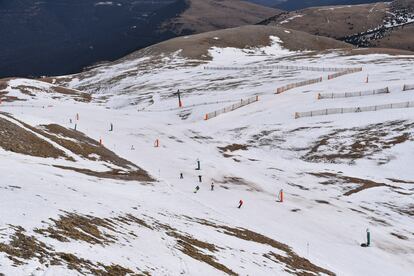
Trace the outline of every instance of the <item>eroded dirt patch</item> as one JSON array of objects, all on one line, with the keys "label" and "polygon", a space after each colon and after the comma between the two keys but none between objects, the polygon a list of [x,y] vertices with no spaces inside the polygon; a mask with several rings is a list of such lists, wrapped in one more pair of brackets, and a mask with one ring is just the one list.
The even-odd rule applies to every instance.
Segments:
[{"label": "eroded dirt patch", "polygon": [[248,146],[247,145],[239,144],[231,144],[226,146],[220,147],[217,148],[222,152],[233,152],[239,150],[244,150],[242,151],[248,150]]},{"label": "eroded dirt patch", "polygon": [[71,240],[81,240],[93,244],[107,244],[113,242],[114,238],[113,236],[103,232],[101,229],[104,229],[114,231],[114,226],[110,220],[106,220],[88,215],[84,216],[72,213],[66,213],[65,215],[61,215],[58,219],[49,219],[55,224],[43,229],[36,229],[35,232],[47,237],[53,238],[62,242],[68,242]]},{"label": "eroded dirt patch", "polygon": [[67,96],[71,96],[75,101],[84,102],[91,102],[92,98],[90,94],[67,88],[59,86],[53,86],[52,89],[52,91],[58,94],[66,95]]},{"label": "eroded dirt patch", "polygon": [[206,250],[213,253],[218,251],[215,245],[195,239],[195,238],[188,235],[183,235],[175,231],[169,230],[166,234],[175,238],[177,242],[177,248],[182,252],[190,257],[202,262],[206,263],[215,268],[229,275],[239,275],[224,265],[218,262],[214,256],[210,254],[203,253],[200,249]]},{"label": "eroded dirt patch", "polygon": [[57,252],[51,247],[40,241],[36,237],[28,235],[23,227],[17,226],[10,226],[15,231],[10,237],[10,242],[6,243],[0,243],[0,252],[5,253],[7,257],[13,262],[16,267],[25,264],[29,260],[33,260],[35,259],[46,266],[66,265],[69,269],[77,271],[82,274],[90,274],[104,276],[111,276],[138,275],[129,269],[116,264],[105,265],[101,263],[94,263],[85,259],[77,257],[71,253]]},{"label": "eroded dirt patch", "polygon": [[364,179],[355,177],[345,176],[340,174],[325,172],[321,173],[309,173],[309,174],[319,178],[323,178],[328,180],[320,182],[320,184],[327,185],[334,185],[345,186],[351,184],[358,186],[355,188],[350,188],[344,187],[347,191],[342,195],[348,196],[362,191],[368,189],[376,187],[386,186],[387,187],[392,187],[385,183],[380,182],[376,182],[372,180]]},{"label": "eroded dirt patch", "polygon": [[200,219],[193,219],[197,222],[203,225],[206,225],[214,228],[218,231],[227,235],[231,236],[247,241],[268,245],[278,250],[282,251],[287,255],[285,256],[272,252],[262,255],[271,260],[285,265],[288,271],[297,275],[312,275],[317,274],[324,273],[328,275],[335,275],[334,273],[326,269],[320,267],[312,263],[305,258],[298,256],[290,247],[285,244],[281,243],[263,235],[247,229],[241,228],[236,228],[223,225],[219,225],[206,220]]},{"label": "eroded dirt patch", "polygon": [[125,171],[125,170],[114,169],[107,171],[96,171],[88,169],[66,166],[54,165],[54,167],[66,170],[69,170],[95,177],[100,178],[112,179],[128,181],[136,181],[143,182],[140,184],[145,184],[155,181],[148,174],[146,171],[140,169],[134,170],[129,170]]},{"label": "eroded dirt patch", "polygon": [[[410,141],[414,141],[413,137],[414,123],[402,120],[397,121],[391,121],[383,123],[373,124],[363,127],[359,127],[347,129],[336,129],[326,135],[320,136],[307,152],[302,158],[307,161],[314,162],[320,162],[339,163],[343,162],[352,163],[356,160],[366,157],[372,158],[374,154],[380,153],[387,149],[389,149],[396,145]],[[381,164],[388,162],[387,158],[380,158],[378,163]]]},{"label": "eroded dirt patch", "polygon": [[21,127],[5,119],[0,118],[0,147],[7,151],[38,157],[47,158],[64,158],[70,160],[70,158],[61,150],[56,148],[51,144],[32,133]]},{"label": "eroded dirt patch", "polygon": [[[122,168],[113,169],[102,172],[95,171],[85,168],[77,168],[70,166],[59,166],[55,165],[56,168],[71,170],[88,175],[103,178],[126,180],[135,181],[152,182],[154,180],[148,173],[129,161],[120,157],[97,142],[80,132],[68,129],[56,124],[44,125],[39,128],[36,128],[19,121],[22,125],[36,133],[49,139],[79,156],[92,161],[103,161]],[[74,161],[73,158],[66,157],[69,161]],[[28,143],[26,144],[30,146],[32,144]]]}]

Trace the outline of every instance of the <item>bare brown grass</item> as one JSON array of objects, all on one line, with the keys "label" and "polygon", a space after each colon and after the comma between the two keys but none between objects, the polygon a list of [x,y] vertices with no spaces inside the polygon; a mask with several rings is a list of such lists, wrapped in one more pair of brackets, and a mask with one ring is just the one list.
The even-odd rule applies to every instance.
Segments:
[{"label": "bare brown grass", "polygon": [[51,144],[32,133],[17,125],[5,119],[0,118],[0,145],[4,150],[13,152],[37,157],[48,158],[63,158],[71,160],[62,150],[56,148]]},{"label": "bare brown grass", "polygon": [[312,275],[317,274],[324,273],[328,275],[335,275],[334,273],[326,269],[320,267],[312,263],[308,260],[304,258],[299,256],[288,246],[256,232],[247,229],[241,228],[236,228],[223,225],[219,225],[206,220],[200,219],[193,219],[202,225],[206,225],[212,227],[225,234],[231,236],[247,241],[268,245],[278,250],[280,250],[286,253],[286,256],[271,252],[263,255],[265,257],[269,259],[278,263],[283,263],[292,271],[297,275]]},{"label": "bare brown grass", "polygon": [[372,180],[365,179],[354,177],[346,176],[339,174],[332,173],[326,172],[320,173],[308,173],[311,175],[315,176],[319,178],[324,178],[329,180],[321,182],[321,184],[328,185],[337,185],[352,184],[356,184],[357,187],[349,190],[344,193],[345,197],[362,191],[368,189],[376,187],[381,187],[383,186],[390,187],[388,184],[380,182],[376,182]]}]

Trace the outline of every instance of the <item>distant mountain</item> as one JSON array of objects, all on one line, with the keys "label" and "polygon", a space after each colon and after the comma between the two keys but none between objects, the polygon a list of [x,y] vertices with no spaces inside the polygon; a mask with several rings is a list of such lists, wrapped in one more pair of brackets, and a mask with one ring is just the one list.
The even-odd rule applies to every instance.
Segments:
[{"label": "distant mountain", "polygon": [[391,3],[387,2],[359,5],[333,6],[310,8],[279,14],[260,23],[265,25],[282,26],[292,29],[304,31],[312,34],[334,38],[343,41],[362,47],[383,47],[414,51],[414,0],[399,0]]},{"label": "distant mountain", "polygon": [[333,5],[351,5],[367,3],[381,2],[377,0],[249,0],[249,2],[255,3],[271,7],[275,7],[284,10],[291,11],[305,8],[310,7],[322,6]]},{"label": "distant mountain", "polygon": [[286,1],[276,5],[275,6],[284,10],[290,11],[295,10],[301,9],[309,7],[323,6],[334,5],[351,5],[368,3],[381,2],[377,0],[288,0]]},{"label": "distant mountain", "polygon": [[58,75],[79,72],[83,68],[102,61],[115,60],[136,50],[182,34],[191,34],[205,31],[256,23],[273,15],[278,14],[278,10],[241,1],[197,0],[159,0],[155,1],[139,0],[123,0],[109,1],[87,0],[46,0],[42,1],[22,0],[2,0],[0,4],[0,77],[21,76]]}]

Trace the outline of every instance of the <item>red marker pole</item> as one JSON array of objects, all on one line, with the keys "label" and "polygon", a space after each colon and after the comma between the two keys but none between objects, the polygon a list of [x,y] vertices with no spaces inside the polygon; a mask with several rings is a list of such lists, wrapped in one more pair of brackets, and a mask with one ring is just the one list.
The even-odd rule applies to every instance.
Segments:
[{"label": "red marker pole", "polygon": [[180,91],[178,89],[177,93],[178,99],[179,108],[182,108],[183,106],[181,99]]},{"label": "red marker pole", "polygon": [[281,202],[282,204],[284,197],[283,189],[281,189],[279,193],[279,202]]}]

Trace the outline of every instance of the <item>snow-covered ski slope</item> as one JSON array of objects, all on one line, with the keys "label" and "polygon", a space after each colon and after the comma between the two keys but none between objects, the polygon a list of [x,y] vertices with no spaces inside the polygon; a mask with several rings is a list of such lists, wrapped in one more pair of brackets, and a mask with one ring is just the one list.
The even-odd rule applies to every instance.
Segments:
[{"label": "snow-covered ski slope", "polygon": [[[0,272],[6,275],[124,275],[129,274],[172,275],[324,275],[414,275],[414,172],[412,168],[414,148],[414,108],[385,110],[294,119],[295,112],[341,107],[352,107],[413,101],[414,91],[402,91],[403,84],[414,84],[414,60],[413,56],[359,55],[350,56],[334,51],[319,54],[283,50],[281,42],[274,38],[274,46],[257,49],[211,49],[212,62],[188,61],[177,54],[156,58],[144,57],[99,67],[85,73],[47,80],[74,89],[70,95],[57,92],[47,83],[31,80],[14,79],[7,82],[3,97],[10,97],[0,105],[2,122],[0,158],[1,189],[0,198]],[[204,66],[269,66],[274,64],[325,67],[362,67],[363,71],[326,81],[327,73],[296,70],[205,70]],[[372,90],[389,86],[390,93],[367,96],[318,100],[318,93],[335,93]],[[204,114],[258,94],[259,101],[207,121],[203,120]],[[275,89],[282,85],[323,76],[323,82],[275,94]],[[96,141],[76,136],[76,132],[50,129],[51,123],[82,132]],[[4,141],[12,131],[26,133],[12,138],[22,147],[8,147]],[[368,227],[371,233],[371,247],[361,248]],[[92,93],[92,99],[76,100],[73,94]],[[175,93],[180,88],[184,108],[179,109]],[[136,170],[145,170],[148,174],[141,173],[142,180],[133,177]],[[278,202],[278,193],[283,188],[284,202]],[[201,163],[201,171],[195,170],[197,158]],[[244,201],[242,209],[236,208],[240,199]],[[214,192],[209,189],[213,181],[215,185]],[[202,175],[202,183],[198,183],[198,175]],[[36,148],[45,150],[36,155]],[[154,148],[156,138],[160,144]],[[201,189],[194,193],[197,184]]]}]

